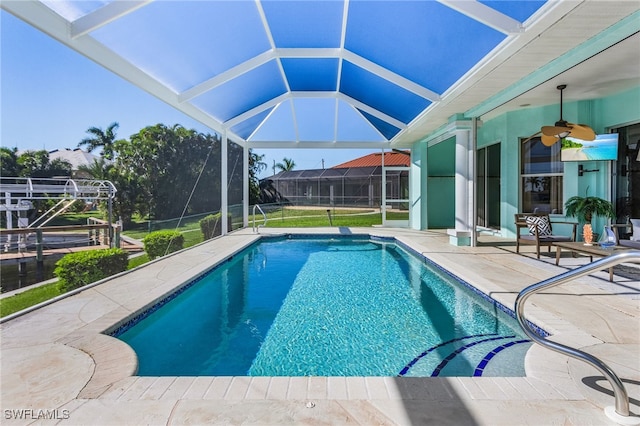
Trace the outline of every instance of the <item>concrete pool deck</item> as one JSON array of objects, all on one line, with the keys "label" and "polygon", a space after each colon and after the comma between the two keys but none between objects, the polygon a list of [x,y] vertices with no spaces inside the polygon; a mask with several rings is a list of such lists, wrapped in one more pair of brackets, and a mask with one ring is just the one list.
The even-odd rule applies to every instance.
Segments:
[{"label": "concrete pool deck", "polygon": [[[223,261],[257,238],[248,228],[194,247],[93,285],[80,292],[1,323],[0,402],[2,424],[226,424],[463,424],[475,425],[554,424],[598,425],[615,424],[604,415],[604,407],[615,404],[609,384],[594,368],[536,345],[529,350],[525,361],[527,376],[506,378],[290,377],[136,377],[136,354],[120,340],[101,334],[161,299],[184,282]],[[630,265],[610,283],[607,270],[585,277],[532,297],[525,310],[528,318],[552,334],[552,339],[598,356],[622,378],[630,397],[633,419],[640,419],[640,269]],[[348,233],[393,236],[512,309],[516,295],[522,288],[588,262],[588,257],[566,257],[555,267],[555,252],[536,260],[533,246],[524,248],[520,256],[506,239],[472,248],[451,246],[444,232],[381,228],[267,229],[261,229],[261,234],[304,233]]]}]

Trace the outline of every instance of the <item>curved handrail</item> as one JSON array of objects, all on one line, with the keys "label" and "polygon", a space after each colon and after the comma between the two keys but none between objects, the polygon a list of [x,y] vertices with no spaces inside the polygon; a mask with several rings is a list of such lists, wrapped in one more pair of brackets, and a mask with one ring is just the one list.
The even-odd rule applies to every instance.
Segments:
[{"label": "curved handrail", "polygon": [[[253,208],[253,225],[252,229],[254,233],[259,233],[259,228],[267,225],[267,217],[263,210],[262,209],[258,204],[255,204]],[[256,212],[256,208],[258,209],[264,218],[264,223],[261,225],[256,226],[255,220]]]},{"label": "curved handrail", "polygon": [[640,250],[629,250],[600,259],[588,264],[532,285],[522,290],[518,295],[515,302],[515,310],[518,323],[527,335],[535,342],[552,350],[586,362],[601,372],[610,383],[614,391],[615,403],[615,411],[618,415],[626,417],[630,416],[629,409],[629,398],[623,383],[610,367],[596,357],[579,350],[544,338],[535,333],[528,323],[524,316],[524,305],[527,299],[534,294],[549,288],[562,284],[590,273],[611,267],[625,262],[640,263]]}]

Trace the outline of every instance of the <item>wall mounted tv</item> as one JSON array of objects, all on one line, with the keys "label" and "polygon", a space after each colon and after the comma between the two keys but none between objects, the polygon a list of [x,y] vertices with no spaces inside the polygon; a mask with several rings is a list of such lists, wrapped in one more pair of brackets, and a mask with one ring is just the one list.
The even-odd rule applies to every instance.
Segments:
[{"label": "wall mounted tv", "polygon": [[618,152],[618,133],[611,133],[609,134],[602,134],[596,135],[596,139],[592,141],[587,141],[570,137],[562,139],[561,156],[561,161],[590,161],[613,160],[617,160]]}]

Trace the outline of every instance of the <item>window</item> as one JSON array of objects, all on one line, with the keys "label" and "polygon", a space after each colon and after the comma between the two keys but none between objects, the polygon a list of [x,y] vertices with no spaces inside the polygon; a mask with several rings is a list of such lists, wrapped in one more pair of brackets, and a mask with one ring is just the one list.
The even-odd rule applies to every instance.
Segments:
[{"label": "window", "polygon": [[523,212],[562,214],[563,210],[563,176],[564,166],[560,158],[561,143],[556,143],[550,147],[543,145],[540,138],[536,137],[523,144],[521,151],[521,174],[522,208]]}]

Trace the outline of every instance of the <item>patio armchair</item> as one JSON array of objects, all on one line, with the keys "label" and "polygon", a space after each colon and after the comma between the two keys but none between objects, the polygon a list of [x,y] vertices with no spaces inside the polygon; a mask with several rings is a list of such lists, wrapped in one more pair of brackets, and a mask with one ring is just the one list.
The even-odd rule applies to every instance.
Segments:
[{"label": "patio armchair", "polygon": [[[516,252],[519,254],[520,244],[535,244],[537,257],[540,258],[540,246],[547,246],[549,253],[554,242],[562,242],[575,241],[576,238],[577,222],[557,221],[551,222],[548,214],[544,213],[515,213],[516,237]],[[570,236],[562,235],[553,233],[552,224],[563,224],[572,225],[572,232]],[[527,230],[526,234],[521,232],[523,228]]]},{"label": "patio armchair", "polygon": [[[613,224],[612,227],[616,236],[616,240],[617,244],[621,246],[628,247],[636,249],[640,249],[640,219],[630,219],[630,224]],[[632,231],[630,235],[623,234],[625,238],[620,238],[620,233],[619,229],[624,229],[626,233],[626,231],[630,227]]]}]

